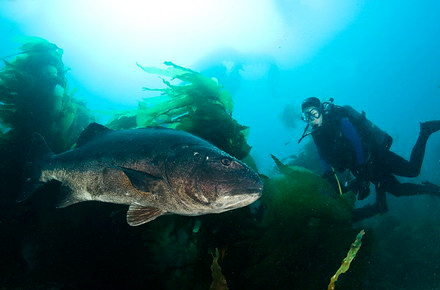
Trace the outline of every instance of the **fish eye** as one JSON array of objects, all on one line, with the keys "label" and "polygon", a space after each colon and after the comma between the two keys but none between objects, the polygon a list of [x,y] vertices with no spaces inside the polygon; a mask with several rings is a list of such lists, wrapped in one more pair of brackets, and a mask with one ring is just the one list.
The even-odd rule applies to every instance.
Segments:
[{"label": "fish eye", "polygon": [[231,160],[227,158],[223,158],[222,160],[221,158],[221,163],[225,166],[230,166],[232,162]]}]

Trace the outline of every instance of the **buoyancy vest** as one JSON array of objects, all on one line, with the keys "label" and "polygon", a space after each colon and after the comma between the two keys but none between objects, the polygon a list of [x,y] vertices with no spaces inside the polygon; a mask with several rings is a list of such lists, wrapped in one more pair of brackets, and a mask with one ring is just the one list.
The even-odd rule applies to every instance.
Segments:
[{"label": "buoyancy vest", "polygon": [[376,152],[387,150],[391,147],[393,140],[391,136],[379,128],[366,118],[365,112],[360,113],[349,106],[338,106],[331,103],[324,103],[323,110],[323,125],[315,131],[312,131],[312,135],[319,152],[321,156],[337,170],[341,171],[348,168],[352,168],[356,166],[355,151],[350,142],[343,135],[341,129],[341,122],[342,118],[347,118],[349,122],[353,125],[361,141],[362,149],[365,161],[374,156]]},{"label": "buoyancy vest", "polygon": [[347,117],[349,120],[357,130],[361,138],[363,145],[369,147],[373,149],[384,149],[388,150],[392,146],[393,138],[387,133],[374,124],[366,118],[366,113],[363,111],[360,113],[350,106],[339,106],[333,105],[334,108],[330,108],[330,110],[336,110],[340,112],[336,113],[342,116],[340,117]]}]

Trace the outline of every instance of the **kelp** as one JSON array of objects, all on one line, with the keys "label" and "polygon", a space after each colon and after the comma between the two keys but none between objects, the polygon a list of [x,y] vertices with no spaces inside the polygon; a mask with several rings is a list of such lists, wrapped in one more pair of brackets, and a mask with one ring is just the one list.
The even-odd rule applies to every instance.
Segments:
[{"label": "kelp", "polygon": [[196,107],[208,103],[218,105],[224,109],[227,114],[232,114],[233,108],[232,96],[218,84],[217,80],[205,76],[192,70],[176,65],[171,62],[164,62],[169,68],[163,69],[152,67],[144,67],[138,64],[141,69],[150,74],[156,74],[171,78],[171,81],[178,79],[184,83],[179,85],[174,85],[170,82],[162,78],[163,82],[168,88],[160,89],[144,88],[144,90],[151,91],[158,91],[162,93],[161,102],[169,103],[164,106],[154,106],[154,109],[147,116],[155,118],[161,115],[166,115],[171,119],[179,117],[180,111],[173,112],[185,107],[188,111],[192,106]]},{"label": "kelp", "polygon": [[362,230],[361,230],[358,235],[357,235],[355,240],[351,245],[346,257],[344,258],[340,267],[337,271],[331,278],[330,282],[328,286],[328,290],[334,290],[335,288],[335,283],[338,279],[341,274],[347,272],[349,268],[351,263],[356,256],[358,251],[360,248],[362,244],[361,240],[366,231]]},{"label": "kelp", "polygon": [[[353,234],[350,221],[351,204],[341,197],[319,176],[301,168],[288,166],[278,160],[279,175],[266,179],[264,194],[260,201],[261,207],[252,206],[255,212],[248,207],[220,214],[196,217],[169,216],[138,229],[129,229],[117,219],[110,224],[111,210],[90,210],[94,206],[84,204],[82,213],[78,215],[78,208],[72,208],[56,214],[40,211],[50,222],[41,222],[41,218],[31,219],[29,228],[34,228],[33,222],[40,223],[31,242],[43,249],[56,249],[50,259],[45,259],[47,251],[32,253],[40,263],[37,269],[22,271],[40,277],[48,277],[46,273],[63,272],[64,268],[70,269],[64,273],[84,272],[91,275],[83,279],[86,283],[116,272],[123,273],[109,282],[108,287],[149,285],[158,289],[207,289],[214,271],[219,282],[223,271],[232,289],[322,289],[327,283],[328,271],[340,262],[341,252],[346,242],[351,241]],[[14,59],[9,60],[4,70],[9,73],[0,72],[0,101],[5,113],[4,134],[21,135],[26,142],[30,132],[39,130],[59,151],[73,143],[65,141],[60,145],[59,140],[69,140],[88,119],[87,109],[66,90],[64,74],[66,70],[62,64],[60,51],[48,45],[51,57],[46,57],[40,47],[33,51],[32,46]],[[215,81],[193,71],[168,63],[168,70],[145,68],[148,72],[176,79],[184,82],[178,85],[165,81],[166,89],[151,89],[162,93],[160,97],[149,98],[143,101],[137,112],[121,112],[111,126],[123,129],[155,125],[166,125],[198,134],[235,156],[246,156],[250,148],[246,143],[244,127],[231,118],[233,109],[230,97]],[[228,258],[222,262],[222,270],[213,260],[213,270],[209,273],[210,260],[206,253],[215,246],[228,249]],[[86,259],[91,252],[94,256],[85,271],[83,263],[60,263],[65,266],[60,272],[53,261],[77,261]],[[46,64],[45,59],[54,64],[42,70],[48,74],[39,74],[39,65],[26,64],[33,59],[35,63]],[[67,228],[60,218],[64,213],[73,221]],[[74,236],[75,229],[86,229],[85,234]],[[70,276],[65,274],[60,281],[71,281]],[[84,253],[84,245],[91,245],[96,245]],[[13,261],[23,259],[19,251]],[[51,76],[59,80],[50,83]],[[44,55],[34,59],[35,53]],[[122,247],[128,250],[122,252],[117,249]],[[108,253],[117,253],[109,258]],[[67,243],[69,251],[64,252]],[[35,97],[28,92],[36,92]],[[30,110],[35,105],[35,111]]]},{"label": "kelp", "polygon": [[260,289],[264,288],[279,289],[324,289],[328,283],[325,278],[332,275],[331,269],[340,261],[340,257],[344,252],[344,245],[351,241],[354,232],[351,222],[352,203],[335,191],[329,183],[318,175],[304,168],[285,165],[274,156],[279,173],[265,179],[263,194],[259,201],[260,205],[255,212],[259,228],[254,237],[240,242],[247,244],[239,248],[229,247],[229,256],[242,256],[248,258],[233,262],[237,264],[231,271],[237,271],[241,268],[240,277],[247,282],[240,283],[228,272],[223,272],[230,280],[230,286],[239,289]]},{"label": "kelp", "polygon": [[69,69],[64,66],[62,59],[63,50],[54,44],[40,38],[27,38],[27,42],[22,45],[19,52],[3,59],[5,65],[0,72],[0,123],[2,130],[0,130],[0,138],[5,142],[21,139],[27,139],[34,132],[38,132],[44,136],[50,146],[56,151],[64,151],[71,146],[79,133],[92,120],[85,104],[73,98],[73,93],[69,92],[67,87],[66,73]]},{"label": "kelp", "polygon": [[[146,98],[140,102],[136,116],[137,126],[142,127],[161,125],[189,132],[207,140],[226,152],[241,160],[248,155],[251,148],[246,141],[247,127],[239,124],[236,120],[232,118],[233,104],[231,95],[219,85],[217,81],[192,70],[176,65],[171,62],[164,62],[168,67],[164,69],[152,67],[145,67],[138,64],[145,72],[171,78],[170,82],[162,79],[166,87],[162,89],[144,88],[144,90],[161,92],[161,96]],[[181,82],[178,84],[172,84],[176,80]]]},{"label": "kelp", "polygon": [[265,223],[269,224],[276,220],[297,221],[298,224],[304,223],[311,218],[316,218],[334,221],[349,222],[351,219],[351,215],[353,204],[352,193],[345,194],[342,196],[335,192],[329,183],[324,179],[312,172],[302,167],[290,166],[283,164],[279,159],[272,155],[273,158],[281,175],[275,176],[269,179],[265,184],[262,200],[270,204],[270,208],[265,216]]},{"label": "kelp", "polygon": [[111,119],[106,125],[108,127],[114,130],[121,130],[137,128],[136,116],[136,112],[128,111],[125,112],[113,114],[112,118]]},{"label": "kelp", "polygon": [[222,272],[222,270],[220,266],[218,261],[220,257],[220,253],[217,247],[215,250],[215,254],[211,255],[213,256],[213,260],[211,265],[212,281],[212,282],[209,289],[212,290],[228,290],[227,282]]}]

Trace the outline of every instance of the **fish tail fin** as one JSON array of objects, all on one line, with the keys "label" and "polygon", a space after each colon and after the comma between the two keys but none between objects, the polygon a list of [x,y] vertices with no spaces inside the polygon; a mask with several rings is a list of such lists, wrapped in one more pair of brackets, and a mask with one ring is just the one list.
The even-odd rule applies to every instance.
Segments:
[{"label": "fish tail fin", "polygon": [[31,143],[23,173],[24,180],[24,184],[22,190],[22,194],[17,198],[16,202],[21,202],[27,199],[43,185],[43,183],[39,181],[42,171],[43,167],[54,154],[49,147],[42,136],[38,133],[34,133],[32,137]]}]

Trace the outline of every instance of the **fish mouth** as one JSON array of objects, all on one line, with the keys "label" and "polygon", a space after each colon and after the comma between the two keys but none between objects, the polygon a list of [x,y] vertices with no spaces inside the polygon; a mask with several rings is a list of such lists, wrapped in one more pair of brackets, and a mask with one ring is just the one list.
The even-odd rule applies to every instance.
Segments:
[{"label": "fish mouth", "polygon": [[213,205],[217,212],[221,212],[242,207],[246,206],[252,203],[261,197],[261,192],[259,191],[255,192],[255,188],[252,192],[253,193],[248,193],[244,194],[242,190],[239,195],[226,195],[220,198],[215,202],[214,201]]},{"label": "fish mouth", "polygon": [[247,194],[247,198],[228,205],[225,209],[232,209],[241,207],[246,206],[252,203],[258,199],[261,195],[260,193],[255,193],[251,194]]},{"label": "fish mouth", "polygon": [[240,189],[235,189],[230,191],[225,194],[229,195],[261,195],[262,189],[264,188],[260,187],[254,187],[250,188]]}]

